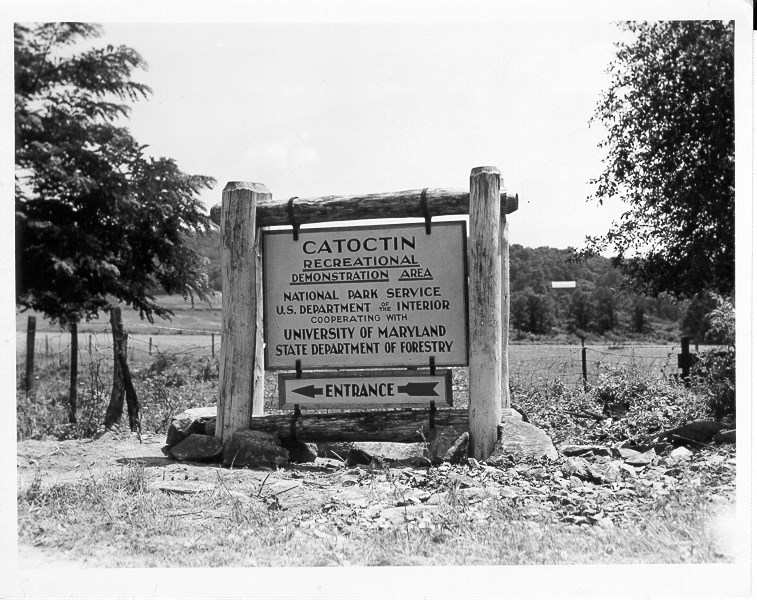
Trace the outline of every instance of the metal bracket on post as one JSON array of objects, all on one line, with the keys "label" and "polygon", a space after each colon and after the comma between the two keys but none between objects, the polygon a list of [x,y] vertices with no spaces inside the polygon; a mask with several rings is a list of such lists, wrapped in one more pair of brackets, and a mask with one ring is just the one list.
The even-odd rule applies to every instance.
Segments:
[{"label": "metal bracket on post", "polygon": [[[301,414],[300,404],[294,404],[294,412],[292,418],[290,422],[290,433],[292,440],[296,440],[296,423]],[[296,378],[299,379],[302,377],[301,360],[297,358],[295,364]]]},{"label": "metal bracket on post", "polygon": [[420,203],[422,212],[425,220],[425,225],[426,233],[428,236],[431,232],[431,216],[429,212],[426,194],[428,188],[424,188],[421,193]]},{"label": "metal bracket on post", "polygon": [[293,201],[299,197],[295,196],[289,199],[287,206],[287,211],[289,222],[293,229],[293,240],[296,241],[298,240],[298,236],[300,224],[295,221],[293,209]]},{"label": "metal bracket on post", "polygon": [[[435,427],[435,416],[436,408],[435,401],[430,401],[429,420],[429,430],[433,430]],[[435,357],[430,355],[429,360],[429,365],[430,375],[433,376],[436,374]]]}]

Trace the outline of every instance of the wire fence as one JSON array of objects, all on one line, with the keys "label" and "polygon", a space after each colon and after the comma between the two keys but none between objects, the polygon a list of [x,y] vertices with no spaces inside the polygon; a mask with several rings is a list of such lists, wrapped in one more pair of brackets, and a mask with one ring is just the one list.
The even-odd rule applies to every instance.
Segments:
[{"label": "wire fence", "polygon": [[[145,362],[160,354],[167,356],[216,357],[220,351],[221,332],[150,326],[151,331],[158,329],[160,333],[153,335],[140,333],[139,324],[130,324],[124,323],[127,334],[127,356],[130,361]],[[36,332],[34,343],[34,364],[41,367],[47,365],[66,365],[70,363],[71,337],[68,332]],[[96,331],[79,332],[77,336],[78,359],[79,365],[113,356],[113,338],[109,328]],[[21,331],[17,337],[17,363],[26,362],[27,352],[27,340],[25,335]]]},{"label": "wire fence", "polygon": [[[509,352],[509,369],[511,381],[516,384],[527,386],[546,386],[558,381],[568,386],[579,387],[584,385],[584,366],[581,346],[533,345],[512,345]],[[586,383],[594,385],[603,374],[618,368],[630,368],[648,373],[651,378],[669,377],[678,374],[678,355],[681,351],[680,345],[663,345],[586,346]]]},{"label": "wire fence", "polygon": [[[222,337],[221,331],[182,328],[125,322],[124,327],[128,335],[127,358],[137,367],[148,364],[158,355],[167,358],[183,357],[192,358],[215,358],[219,356]],[[584,360],[581,346],[552,344],[511,344],[508,353],[510,378],[514,384],[524,386],[547,386],[559,381],[565,386],[578,387],[584,385]],[[605,373],[620,367],[637,369],[647,373],[654,378],[675,376],[678,372],[678,356],[681,351],[680,345],[671,343],[666,345],[590,345],[585,348],[585,361],[586,383],[593,384]],[[34,348],[35,369],[51,365],[61,367],[69,364],[71,339],[69,332],[36,332]],[[113,339],[108,326],[100,330],[83,331],[78,334],[78,363],[83,367],[92,362],[113,358]],[[26,362],[26,336],[19,332],[17,343],[17,362],[20,367]]]}]

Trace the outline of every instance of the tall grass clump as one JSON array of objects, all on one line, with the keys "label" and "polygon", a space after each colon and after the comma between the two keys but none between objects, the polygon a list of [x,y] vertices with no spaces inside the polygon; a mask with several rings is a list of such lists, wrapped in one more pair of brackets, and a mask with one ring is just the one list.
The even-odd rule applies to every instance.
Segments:
[{"label": "tall grass clump", "polygon": [[[44,362],[37,367],[34,387],[28,394],[23,388],[24,367],[22,359],[17,366],[17,440],[54,438],[58,440],[90,438],[102,432],[106,409],[110,400],[113,381],[113,361],[103,356],[81,365],[79,372],[76,423],[69,423],[68,405],[69,367],[65,362]],[[132,363],[132,379],[141,407],[141,428],[143,432],[165,433],[174,415],[189,408],[214,404],[216,400],[219,363],[218,357],[193,357],[158,353],[147,361]]]}]

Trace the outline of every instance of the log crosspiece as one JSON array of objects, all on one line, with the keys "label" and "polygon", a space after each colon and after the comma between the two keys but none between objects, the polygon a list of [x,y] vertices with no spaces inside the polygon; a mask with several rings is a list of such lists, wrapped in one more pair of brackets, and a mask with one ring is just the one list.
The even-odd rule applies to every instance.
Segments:
[{"label": "log crosspiece", "polygon": [[[423,218],[424,214],[421,202],[422,189],[396,192],[346,196],[297,197],[291,207],[291,215],[299,225],[351,220],[374,219],[378,216],[389,219],[414,217]],[[427,188],[425,196],[428,212],[435,217],[442,216],[469,214],[470,193],[466,190],[453,190],[438,188]],[[270,199],[260,199],[256,207],[256,226],[261,227],[291,224],[289,205],[290,200]],[[504,213],[511,213],[518,209],[518,195],[502,192],[500,205]],[[211,219],[219,226],[221,222],[221,205],[214,205],[210,211]]]}]

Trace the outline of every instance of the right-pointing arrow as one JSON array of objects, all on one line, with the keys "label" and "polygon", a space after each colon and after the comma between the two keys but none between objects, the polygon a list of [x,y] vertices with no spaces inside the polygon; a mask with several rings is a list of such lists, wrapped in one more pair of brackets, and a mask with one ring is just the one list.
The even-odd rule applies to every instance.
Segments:
[{"label": "right-pointing arrow", "polygon": [[404,393],[410,396],[440,396],[434,389],[437,386],[438,382],[411,382],[406,385],[397,387],[398,393]]},{"label": "right-pointing arrow", "polygon": [[323,388],[316,388],[313,384],[296,389],[292,390],[294,394],[295,393],[311,398],[315,398],[316,395],[323,395]]}]

